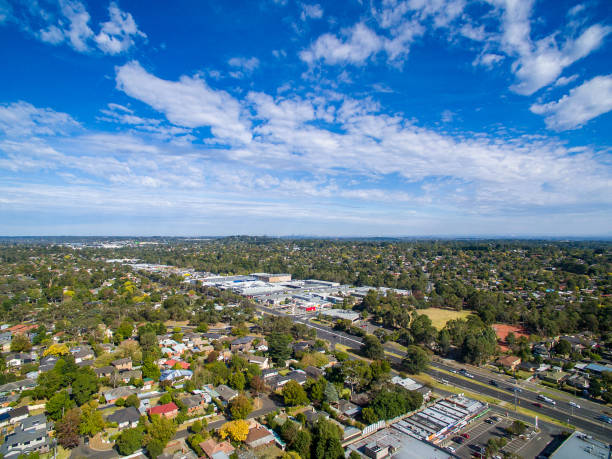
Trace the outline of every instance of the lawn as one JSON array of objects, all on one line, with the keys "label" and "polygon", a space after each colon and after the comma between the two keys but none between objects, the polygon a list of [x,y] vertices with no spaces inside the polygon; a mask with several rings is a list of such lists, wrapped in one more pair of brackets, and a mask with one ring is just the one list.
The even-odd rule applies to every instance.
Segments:
[{"label": "lawn", "polygon": [[417,311],[418,313],[427,315],[431,320],[435,328],[439,330],[443,328],[448,321],[461,318],[465,318],[472,313],[469,311],[457,311],[448,309],[434,308],[418,309]]}]

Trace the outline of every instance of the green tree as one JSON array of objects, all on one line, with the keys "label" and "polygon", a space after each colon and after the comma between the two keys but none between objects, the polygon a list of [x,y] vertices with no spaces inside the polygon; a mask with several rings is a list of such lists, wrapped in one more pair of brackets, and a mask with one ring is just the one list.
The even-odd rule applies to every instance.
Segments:
[{"label": "green tree", "polygon": [[429,358],[427,354],[423,349],[418,346],[414,345],[410,345],[407,349],[405,357],[402,362],[402,368],[406,371],[411,374],[418,374],[426,370],[429,362]]},{"label": "green tree", "polygon": [[101,411],[97,410],[97,402],[91,402],[82,406],[81,411],[82,412],[80,425],[79,426],[79,433],[83,435],[93,436],[104,429],[105,423]]},{"label": "green tree", "polygon": [[293,406],[304,405],[310,402],[309,401],[308,397],[303,387],[299,383],[294,380],[290,380],[289,382],[284,385],[282,391],[284,402],[287,406]]},{"label": "green tree", "polygon": [[561,339],[556,345],[555,348],[555,353],[556,353],[560,355],[569,355],[572,349],[571,344],[566,340]]},{"label": "green tree", "polygon": [[97,393],[99,388],[99,382],[96,374],[90,367],[83,367],[78,370],[76,378],[72,384],[72,393],[76,403],[80,406],[89,401],[93,394]]},{"label": "green tree", "polygon": [[137,395],[138,394],[130,394],[125,400],[124,406],[129,407],[133,407],[138,408],[140,405],[140,400]]},{"label": "green tree", "polygon": [[298,430],[298,432],[291,447],[292,450],[299,452],[303,459],[310,459],[310,454],[312,439],[311,435],[309,431],[305,429]]},{"label": "green tree", "polygon": [[246,382],[244,375],[241,371],[237,371],[233,373],[232,373],[229,378],[229,383],[230,387],[239,391],[241,391],[244,389]]},{"label": "green tree", "polygon": [[28,351],[32,348],[32,344],[27,336],[23,334],[17,334],[12,337],[10,348],[11,352],[24,352]]},{"label": "green tree", "polygon": [[72,401],[66,391],[59,391],[49,399],[46,404],[45,407],[47,413],[50,418],[56,421],[60,419],[64,414],[74,406],[74,401]]},{"label": "green tree", "polygon": [[344,450],[341,444],[341,433],[340,428],[330,421],[325,419],[320,419],[314,424],[313,431],[314,438],[312,444],[312,457],[315,459],[339,459],[344,458]]},{"label": "green tree", "polygon": [[122,431],[116,441],[116,446],[119,453],[125,456],[132,454],[139,449],[142,445],[143,436],[143,432],[141,428],[131,428]]},{"label": "green tree", "polygon": [[371,359],[375,360],[379,360],[384,358],[384,349],[382,345],[377,337],[373,335],[366,335],[363,340],[361,348],[361,353],[365,356]]},{"label": "green tree", "polygon": [[292,351],[290,345],[292,341],[292,335],[276,332],[275,332],[268,335],[268,352],[271,358],[276,364],[283,365],[286,360],[290,357]]},{"label": "green tree", "polygon": [[229,404],[229,411],[231,415],[232,419],[246,419],[249,413],[252,411],[253,407],[251,400],[243,394],[241,394],[231,400]]}]

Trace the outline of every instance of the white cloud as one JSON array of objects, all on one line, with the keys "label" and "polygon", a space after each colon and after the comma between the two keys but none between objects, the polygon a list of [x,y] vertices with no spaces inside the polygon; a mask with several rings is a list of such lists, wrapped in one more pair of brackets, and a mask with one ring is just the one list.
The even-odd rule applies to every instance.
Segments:
[{"label": "white cloud", "polygon": [[20,101],[15,103],[0,105],[0,131],[9,137],[36,135],[56,135],[65,134],[80,126],[69,114],[57,112],[47,108],[38,108],[27,102]]},{"label": "white cloud", "polygon": [[302,4],[302,11],[300,17],[303,22],[310,18],[314,19],[318,19],[322,18],[323,14],[323,8],[318,4]]},{"label": "white cloud", "polygon": [[473,65],[477,66],[478,65],[483,66],[490,69],[491,68],[504,59],[504,56],[498,54],[492,53],[485,53],[481,54],[474,60]]},{"label": "white cloud", "polygon": [[[120,10],[116,2],[111,2],[108,7],[109,21],[99,23],[99,33],[95,34],[90,25],[91,17],[84,3],[79,0],[53,0],[42,5],[35,1],[28,3],[28,7],[22,10],[19,18],[11,17],[21,28],[25,32],[34,36],[43,42],[55,45],[66,43],[75,50],[82,53],[91,53],[97,49],[106,54],[115,55],[126,51],[135,45],[135,38],[146,38],[145,34],[139,30],[131,14]],[[0,23],[2,23],[2,5],[0,2]]]},{"label": "white cloud", "polygon": [[599,48],[606,36],[611,32],[612,28],[596,24],[589,27],[576,37],[567,36],[560,42],[558,32],[535,41],[532,40],[530,23],[533,6],[533,0],[490,0],[502,10],[502,33],[500,41],[502,49],[509,55],[518,56],[511,68],[518,81],[510,88],[515,92],[524,95],[530,95],[556,81],[564,69]]},{"label": "white cloud", "polygon": [[255,69],[259,67],[260,63],[259,59],[255,57],[248,58],[242,57],[236,57],[229,59],[228,64],[238,70],[233,71],[228,73],[234,78],[242,78],[246,76],[251,74]]},{"label": "white cloud", "polygon": [[89,51],[88,40],[93,37],[93,32],[89,26],[90,16],[85,7],[81,2],[74,0],[60,0],[60,6],[63,17],[69,21],[68,28],[63,29],[63,33],[70,44],[74,49],[81,52],[85,52]]},{"label": "white cloud", "polygon": [[101,29],[98,35],[96,35],[95,40],[100,50],[107,54],[118,54],[126,51],[134,45],[134,37],[146,38],[145,34],[139,30],[131,14],[121,11],[115,2],[111,2],[109,6],[109,11],[110,21],[101,24]]},{"label": "white cloud", "polygon": [[142,68],[138,62],[133,61],[115,69],[117,73],[116,77],[117,87],[128,95],[145,103],[164,114],[171,123],[188,128],[210,127],[213,134],[220,139],[234,143],[248,143],[251,139],[248,123],[242,118],[240,104],[230,95],[224,91],[212,90],[202,78],[183,76],[177,82],[164,80],[152,75]]},{"label": "white cloud", "polygon": [[567,77],[560,76],[554,84],[555,88],[556,87],[564,86],[572,82],[578,78],[578,76],[579,75],[575,74],[568,77]]},{"label": "white cloud", "polygon": [[535,104],[531,106],[531,111],[537,114],[544,115],[547,127],[557,131],[561,131],[579,128],[592,119],[612,110],[612,75],[598,76],[573,89],[566,95],[557,101],[544,104]]}]

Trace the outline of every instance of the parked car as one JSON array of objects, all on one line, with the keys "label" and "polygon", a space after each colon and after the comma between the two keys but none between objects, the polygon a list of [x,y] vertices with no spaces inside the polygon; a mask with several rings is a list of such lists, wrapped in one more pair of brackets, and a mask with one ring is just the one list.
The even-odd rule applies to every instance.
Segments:
[{"label": "parked car", "polygon": [[470,437],[471,436],[467,433],[465,433],[461,434],[462,437],[466,439],[469,439]]},{"label": "parked car", "polygon": [[446,450],[452,453],[455,453],[456,449],[455,451],[455,448],[449,445],[449,446],[446,447]]},{"label": "parked car", "polygon": [[491,416],[491,419],[496,422],[502,421],[500,420],[502,419],[498,416]]},{"label": "parked car", "polygon": [[490,417],[488,420],[487,418],[484,422],[488,424],[493,424],[494,422]]},{"label": "parked car", "polygon": [[463,444],[465,440],[466,439],[460,436],[457,436],[453,438],[454,443]]}]

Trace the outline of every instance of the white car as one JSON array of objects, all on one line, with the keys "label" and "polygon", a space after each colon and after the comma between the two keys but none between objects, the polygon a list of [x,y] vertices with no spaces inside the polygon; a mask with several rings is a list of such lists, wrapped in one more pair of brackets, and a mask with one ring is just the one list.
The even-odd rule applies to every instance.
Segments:
[{"label": "white car", "polygon": [[580,409],[580,405],[572,401],[571,402],[570,400],[569,405],[575,408]]},{"label": "white car", "polygon": [[451,446],[447,446],[446,449],[448,451],[452,453],[455,453],[456,449]]}]

